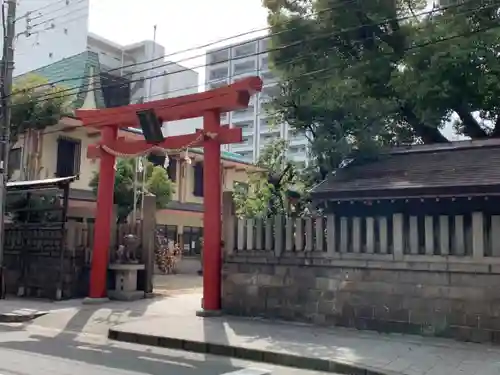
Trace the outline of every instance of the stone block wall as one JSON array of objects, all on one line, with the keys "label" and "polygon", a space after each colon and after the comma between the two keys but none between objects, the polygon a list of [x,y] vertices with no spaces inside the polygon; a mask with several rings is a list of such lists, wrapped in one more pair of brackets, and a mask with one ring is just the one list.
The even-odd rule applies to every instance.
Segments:
[{"label": "stone block wall", "polygon": [[500,342],[500,266],[488,264],[459,262],[455,263],[430,261],[388,262],[299,257],[295,255],[277,257],[273,255],[243,255],[233,254],[226,256],[223,272],[223,310],[230,314],[272,318],[379,331],[448,337],[466,341],[483,342]]},{"label": "stone block wall", "polygon": [[[480,212],[473,212],[467,221],[460,216],[439,219],[436,226],[433,217],[425,217],[423,221],[399,213],[388,217],[347,217],[330,215],[326,217],[291,218],[277,216],[267,220],[237,219],[233,216],[225,216],[225,255],[223,273],[223,310],[231,314],[272,318],[381,331],[452,337],[460,340],[482,342],[500,342],[500,241],[500,230],[491,224],[491,230],[486,230],[486,217]],[[427,223],[424,227],[406,224],[417,221]]]}]

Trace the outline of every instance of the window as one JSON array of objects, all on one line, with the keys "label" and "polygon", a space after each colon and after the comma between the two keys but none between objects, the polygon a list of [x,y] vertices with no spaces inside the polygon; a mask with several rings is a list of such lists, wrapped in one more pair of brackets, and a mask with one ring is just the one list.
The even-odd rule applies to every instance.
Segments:
[{"label": "window", "polygon": [[254,71],[255,71],[255,61],[253,60],[249,60],[251,61],[248,61],[237,64],[234,65],[234,75],[239,75]]},{"label": "window", "polygon": [[61,177],[78,176],[80,172],[81,152],[81,144],[79,140],[75,140],[70,138],[60,137],[58,140],[57,151],[57,155],[56,176]]},{"label": "window", "polygon": [[201,242],[203,235],[203,228],[197,227],[192,227],[184,226],[183,231],[182,239],[183,245],[183,251],[184,255],[199,255],[201,252]]},{"label": "window", "polygon": [[215,51],[209,53],[208,57],[210,66],[211,65],[218,64],[218,63],[227,62],[229,59],[229,52],[228,48],[223,50]]},{"label": "window", "polygon": [[252,42],[246,43],[237,47],[234,49],[234,53],[235,57],[239,57],[248,56],[255,53],[257,45],[253,40]]},{"label": "window", "polygon": [[[111,108],[130,104],[131,94],[131,83],[128,79],[106,73],[100,73],[101,88],[106,108]],[[134,95],[137,91],[137,87],[140,87],[139,82],[133,87]]]},{"label": "window", "polygon": [[8,173],[10,177],[15,171],[20,169],[21,165],[22,148],[18,147],[19,148],[14,148],[10,151],[8,165]]},{"label": "window", "polygon": [[174,225],[157,225],[157,229],[160,234],[165,237],[168,241],[172,241],[177,244],[179,242],[178,233],[178,227]]},{"label": "window", "polygon": [[223,68],[219,68],[211,70],[209,74],[209,80],[211,81],[218,80],[222,80],[227,78],[228,74],[228,68],[226,67],[221,67]]},{"label": "window", "polygon": [[193,195],[197,197],[203,197],[203,163],[199,162],[201,163],[196,163],[193,168],[194,178],[194,186]]},{"label": "window", "polygon": [[232,112],[234,117],[238,118],[243,117],[253,116],[254,114],[254,107],[250,106],[248,106],[247,109],[243,109],[234,111]]},{"label": "window", "polygon": [[177,172],[177,163],[178,163],[177,159],[170,159],[170,161],[167,168],[167,173],[169,178],[172,182],[176,182]]}]

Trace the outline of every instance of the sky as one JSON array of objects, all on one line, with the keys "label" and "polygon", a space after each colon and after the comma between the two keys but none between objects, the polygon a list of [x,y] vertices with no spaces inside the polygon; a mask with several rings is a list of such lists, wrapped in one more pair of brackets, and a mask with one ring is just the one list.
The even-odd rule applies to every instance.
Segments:
[{"label": "sky", "polygon": [[[261,6],[261,0],[107,0],[90,0],[89,31],[120,44],[129,44],[148,39],[153,40],[154,25],[157,25],[157,42],[165,47],[167,55],[190,48],[210,43],[242,33],[265,28],[267,24],[266,19],[267,11]],[[169,60],[177,61],[188,67],[193,68],[204,64],[205,57],[192,58],[205,53],[206,47],[192,52],[168,56]],[[266,32],[260,31],[246,36],[212,46],[211,48],[262,35]],[[197,68],[198,72],[202,73],[203,68]]]}]

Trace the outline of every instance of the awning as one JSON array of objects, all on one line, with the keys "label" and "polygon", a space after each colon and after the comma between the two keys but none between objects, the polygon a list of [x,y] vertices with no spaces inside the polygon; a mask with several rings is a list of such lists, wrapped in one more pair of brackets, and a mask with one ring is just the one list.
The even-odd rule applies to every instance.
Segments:
[{"label": "awning", "polygon": [[33,190],[52,189],[59,189],[65,185],[68,185],[72,182],[77,179],[77,176],[70,176],[66,177],[62,177],[47,179],[36,180],[18,181],[13,181],[7,182],[6,186],[8,192],[17,191]]}]

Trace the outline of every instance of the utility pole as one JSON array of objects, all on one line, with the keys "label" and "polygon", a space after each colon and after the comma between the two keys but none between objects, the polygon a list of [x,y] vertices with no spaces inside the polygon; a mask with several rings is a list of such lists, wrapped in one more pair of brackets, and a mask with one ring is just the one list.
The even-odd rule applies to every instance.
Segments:
[{"label": "utility pole", "polygon": [[14,48],[13,44],[15,36],[15,24],[17,0],[5,0],[7,7],[7,15],[6,20],[2,19],[4,27],[4,34],[1,77],[1,95],[2,125],[1,134],[2,136],[0,170],[0,288],[0,299],[5,299],[5,280],[4,257],[5,227],[4,216],[5,218],[6,190],[6,184],[8,176],[8,162],[10,150],[10,133],[11,111],[11,101],[12,85],[14,66]]}]

